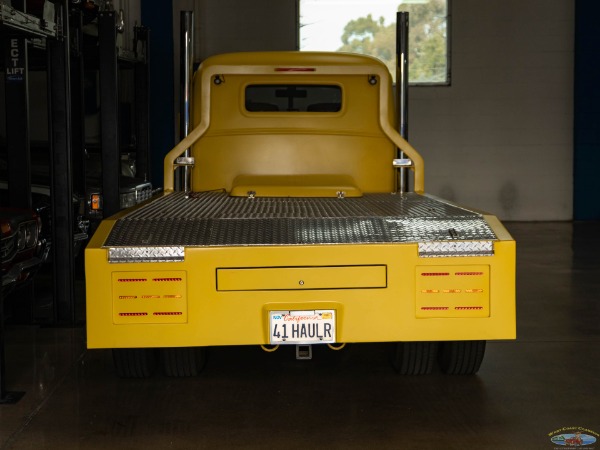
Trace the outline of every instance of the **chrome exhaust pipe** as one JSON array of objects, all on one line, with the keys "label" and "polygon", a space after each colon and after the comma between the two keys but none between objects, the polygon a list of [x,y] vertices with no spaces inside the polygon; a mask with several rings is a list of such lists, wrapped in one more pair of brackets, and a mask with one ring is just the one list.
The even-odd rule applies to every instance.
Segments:
[{"label": "chrome exhaust pipe", "polygon": [[[184,139],[189,133],[191,129],[191,103],[194,55],[194,49],[193,45],[194,41],[193,33],[194,29],[194,13],[191,11],[181,11],[180,18],[180,126],[180,140]],[[178,168],[175,174],[175,181],[174,185],[176,190],[187,192],[191,191],[191,166],[187,165],[183,165],[183,167]],[[190,150],[188,147],[181,156],[184,158],[190,158]]]}]

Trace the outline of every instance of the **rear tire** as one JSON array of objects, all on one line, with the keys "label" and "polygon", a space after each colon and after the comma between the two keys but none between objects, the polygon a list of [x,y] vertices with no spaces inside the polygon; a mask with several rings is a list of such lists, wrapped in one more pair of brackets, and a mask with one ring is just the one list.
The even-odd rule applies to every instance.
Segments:
[{"label": "rear tire", "polygon": [[396,371],[402,375],[423,375],[430,374],[433,368],[438,349],[437,342],[398,342],[395,346],[394,353],[392,359],[392,363]]},{"label": "rear tire", "polygon": [[122,378],[145,378],[149,377],[154,373],[156,366],[156,350],[152,348],[135,348],[131,349],[112,349],[114,367],[118,376]]},{"label": "rear tire", "polygon": [[206,348],[202,347],[179,347],[175,348],[165,348],[161,350],[162,364],[166,375],[172,377],[189,377],[198,376],[202,371],[206,362]]},{"label": "rear tire", "polygon": [[441,343],[439,355],[439,364],[442,372],[452,375],[470,375],[478,372],[484,357],[486,345],[486,341],[453,341]]}]

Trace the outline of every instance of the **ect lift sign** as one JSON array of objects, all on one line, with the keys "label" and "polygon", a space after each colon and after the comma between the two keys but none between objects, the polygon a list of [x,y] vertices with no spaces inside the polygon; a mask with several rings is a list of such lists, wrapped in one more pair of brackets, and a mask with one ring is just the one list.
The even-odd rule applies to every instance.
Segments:
[{"label": "ect lift sign", "polygon": [[25,76],[26,56],[26,40],[21,38],[12,38],[7,41],[8,46],[6,56],[6,81],[11,82],[22,82]]}]

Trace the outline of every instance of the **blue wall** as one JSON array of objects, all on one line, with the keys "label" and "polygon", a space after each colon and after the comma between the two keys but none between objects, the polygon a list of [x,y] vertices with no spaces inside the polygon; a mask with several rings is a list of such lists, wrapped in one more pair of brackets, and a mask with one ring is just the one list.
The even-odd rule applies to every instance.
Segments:
[{"label": "blue wall", "polygon": [[600,34],[598,26],[600,15],[600,2],[596,0],[577,0],[575,4],[575,72],[574,103],[574,220],[600,220]]},{"label": "blue wall", "polygon": [[174,84],[173,23],[172,16],[172,1],[159,1],[141,0],[141,15],[143,25],[150,29],[149,45],[150,123],[150,145],[151,179],[154,187],[161,187],[163,183],[163,159],[167,152],[174,147],[174,114],[173,110],[174,100],[173,88]]}]

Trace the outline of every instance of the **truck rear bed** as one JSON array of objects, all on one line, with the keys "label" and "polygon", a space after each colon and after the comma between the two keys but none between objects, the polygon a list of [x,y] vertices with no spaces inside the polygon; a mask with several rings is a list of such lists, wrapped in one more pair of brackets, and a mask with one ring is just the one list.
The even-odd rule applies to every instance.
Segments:
[{"label": "truck rear bed", "polygon": [[267,344],[272,341],[270,319],[271,311],[335,311],[337,342],[428,341],[514,338],[514,301],[506,300],[508,293],[514,292],[514,242],[497,219],[423,194],[368,194],[354,198],[234,197],[225,192],[181,193],[170,193],[103,223],[88,247],[89,297],[108,301],[88,301],[88,344],[89,348],[193,346]]}]

